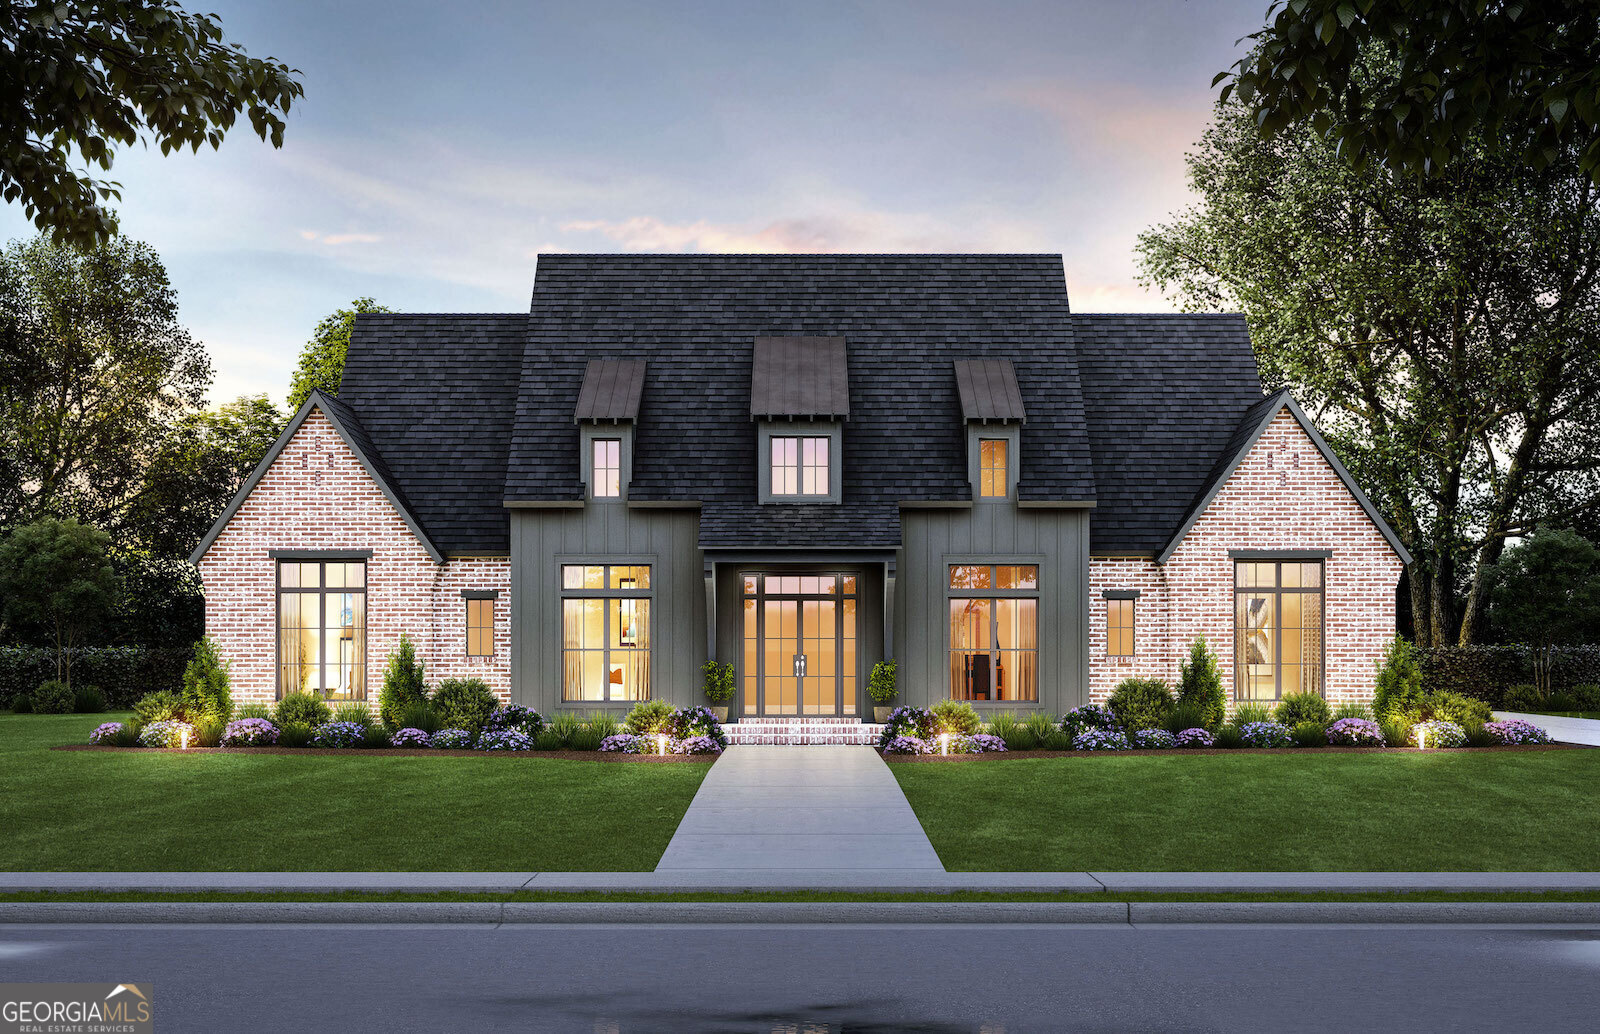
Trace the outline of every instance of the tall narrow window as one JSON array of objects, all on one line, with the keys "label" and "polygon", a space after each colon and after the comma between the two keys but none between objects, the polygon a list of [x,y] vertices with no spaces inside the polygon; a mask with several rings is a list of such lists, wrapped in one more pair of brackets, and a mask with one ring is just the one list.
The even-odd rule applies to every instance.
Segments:
[{"label": "tall narrow window", "polygon": [[1126,657],[1133,656],[1135,652],[1135,600],[1131,598],[1110,598],[1106,600],[1107,606],[1107,656]]},{"label": "tall narrow window", "polygon": [[621,472],[621,441],[617,439],[593,439],[592,474],[593,497],[598,498],[620,498]]},{"label": "tall narrow window", "polygon": [[980,439],[980,498],[1006,498],[1009,494],[1008,461],[1008,441],[1004,439]]},{"label": "tall narrow window", "polygon": [[278,563],[278,694],[306,691],[333,700],[365,700],[365,563],[361,561],[283,560]]},{"label": "tall narrow window", "polygon": [[951,698],[972,701],[1035,701],[1038,697],[1038,569],[1036,565],[961,564],[949,567],[950,652]]},{"label": "tall narrow window", "polygon": [[1237,561],[1236,566],[1235,599],[1236,640],[1235,695],[1239,701],[1273,701],[1292,691],[1323,693],[1324,625],[1323,567],[1320,561]]},{"label": "tall narrow window", "polygon": [[472,657],[491,657],[494,653],[494,616],[495,600],[491,598],[467,598],[466,606],[467,656]]},{"label": "tall narrow window", "polygon": [[829,436],[773,436],[771,440],[770,493],[774,496],[828,496],[831,490],[830,471]]},{"label": "tall narrow window", "polygon": [[650,567],[646,565],[591,565],[562,565],[563,700],[573,702],[636,701],[650,698]]}]

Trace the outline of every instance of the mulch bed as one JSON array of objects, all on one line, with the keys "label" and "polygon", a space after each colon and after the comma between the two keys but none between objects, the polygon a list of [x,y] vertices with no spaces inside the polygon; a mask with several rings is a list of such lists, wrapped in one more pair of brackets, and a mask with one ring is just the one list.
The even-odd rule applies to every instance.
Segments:
[{"label": "mulch bed", "polygon": [[205,747],[192,747],[187,749],[128,747],[80,744],[55,746],[50,750],[154,754],[195,755],[246,754],[340,756],[445,757],[454,756],[485,757],[495,756],[585,761],[642,763],[705,763],[715,760],[716,755],[633,755],[614,752],[582,751],[486,751],[467,749],[400,748],[367,748]]},{"label": "mulch bed", "polygon": [[[941,763],[975,761],[997,761],[1048,758],[1073,758],[1147,756],[1266,754],[1279,755],[1297,755],[1321,753],[1353,754],[1420,753],[1419,748],[1403,747],[1347,747],[1331,746],[1306,748],[1165,749],[1159,750],[1081,751],[1056,751],[1040,750],[941,755],[882,754],[884,761],[892,763]],[[1512,752],[1597,749],[1587,745],[1562,743],[1462,748],[1429,748],[1426,753],[1457,752]]]}]

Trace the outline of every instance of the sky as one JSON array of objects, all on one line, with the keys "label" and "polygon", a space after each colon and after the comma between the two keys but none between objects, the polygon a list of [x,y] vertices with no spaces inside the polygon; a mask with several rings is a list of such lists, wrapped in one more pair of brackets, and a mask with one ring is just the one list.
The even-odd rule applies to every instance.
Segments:
[{"label": "sky", "polygon": [[[184,323],[214,357],[213,402],[262,391],[282,402],[299,352],[319,318],[363,295],[403,312],[525,312],[541,251],[753,252],[1006,251],[1062,252],[1074,311],[1168,311],[1174,304],[1137,284],[1136,235],[1189,203],[1183,157],[1206,128],[1215,94],[1210,80],[1237,57],[1237,39],[1261,27],[1265,0],[1087,0],[1055,3],[947,2],[487,3],[204,0],[232,41],[301,70],[307,96],[293,107],[281,151],[257,139],[242,118],[218,151],[162,157],[157,148],[125,148],[108,177],[122,182],[122,233],[153,245],[168,267]],[[33,229],[16,204],[0,206],[0,241],[31,236]]]}]

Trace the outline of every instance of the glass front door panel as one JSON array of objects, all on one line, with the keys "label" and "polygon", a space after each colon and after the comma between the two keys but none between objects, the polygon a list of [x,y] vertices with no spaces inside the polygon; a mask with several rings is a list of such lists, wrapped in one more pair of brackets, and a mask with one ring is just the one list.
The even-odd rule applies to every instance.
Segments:
[{"label": "glass front door panel", "polygon": [[799,652],[798,619],[798,605],[794,600],[767,599],[764,606],[764,714],[797,714],[798,700],[798,680],[795,673],[795,656]]},{"label": "glass front door panel", "polygon": [[857,697],[857,623],[856,578],[838,575],[766,575],[750,573],[740,575],[744,591],[742,670],[740,674],[745,714],[824,716],[855,713]]}]

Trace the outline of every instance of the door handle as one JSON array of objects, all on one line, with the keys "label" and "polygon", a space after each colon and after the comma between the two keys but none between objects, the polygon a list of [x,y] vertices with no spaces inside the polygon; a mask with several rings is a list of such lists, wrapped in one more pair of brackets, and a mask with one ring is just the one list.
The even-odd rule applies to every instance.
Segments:
[{"label": "door handle", "polygon": [[806,655],[802,653],[794,655],[794,675],[797,677],[804,677],[806,672]]}]

